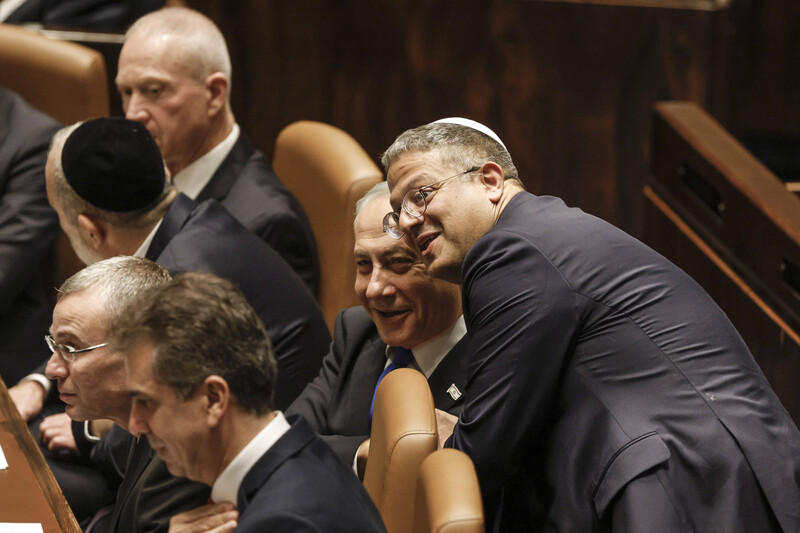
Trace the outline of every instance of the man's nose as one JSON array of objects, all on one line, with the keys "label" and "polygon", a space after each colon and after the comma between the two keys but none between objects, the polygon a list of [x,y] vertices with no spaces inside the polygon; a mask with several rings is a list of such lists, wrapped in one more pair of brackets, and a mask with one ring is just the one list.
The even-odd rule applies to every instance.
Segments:
[{"label": "man's nose", "polygon": [[66,378],[69,374],[69,371],[66,362],[56,350],[52,354],[46,365],[45,372],[46,376],[50,379]]},{"label": "man's nose", "polygon": [[137,406],[135,401],[133,401],[129,418],[128,431],[136,437],[138,438],[147,433],[149,429],[146,422],[139,412],[139,408]]},{"label": "man's nose", "polygon": [[127,106],[125,110],[125,117],[126,119],[142,123],[146,121],[148,117],[146,107],[142,101],[142,98],[136,93],[132,93],[128,99]]},{"label": "man's nose", "polygon": [[405,211],[402,207],[399,212],[398,222],[398,226],[402,232],[409,235],[414,227],[422,222],[424,215],[417,217],[412,216]]},{"label": "man's nose", "polygon": [[381,268],[374,268],[367,286],[366,296],[370,299],[378,299],[393,295],[395,291],[394,285],[390,281],[388,273]]}]

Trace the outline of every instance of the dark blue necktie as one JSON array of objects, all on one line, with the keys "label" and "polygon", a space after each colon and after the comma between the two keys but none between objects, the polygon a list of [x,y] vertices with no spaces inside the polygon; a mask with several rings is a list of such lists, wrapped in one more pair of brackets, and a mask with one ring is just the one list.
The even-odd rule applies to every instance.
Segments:
[{"label": "dark blue necktie", "polygon": [[413,353],[409,350],[402,347],[396,347],[395,354],[391,362],[385,368],[379,377],[374,390],[373,397],[370,409],[370,423],[372,420],[374,404],[378,386],[387,374],[396,369],[406,367],[413,359]]}]

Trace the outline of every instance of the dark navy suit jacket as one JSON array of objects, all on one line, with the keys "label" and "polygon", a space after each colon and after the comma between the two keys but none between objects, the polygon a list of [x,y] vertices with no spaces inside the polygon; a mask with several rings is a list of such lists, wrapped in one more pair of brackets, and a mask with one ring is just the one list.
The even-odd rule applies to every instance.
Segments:
[{"label": "dark navy suit jacket", "polygon": [[385,531],[380,515],[359,480],[313,432],[301,417],[289,418],[291,427],[261,458],[246,475],[239,489],[237,507],[239,514],[237,533],[286,532],[367,533]]},{"label": "dark navy suit jacket", "polygon": [[[346,464],[351,465],[359,445],[370,435],[370,424],[369,413],[375,387],[386,363],[386,344],[380,339],[377,329],[363,308],[359,306],[340,311],[335,323],[334,341],[318,375],[286,411],[287,415],[300,414]],[[460,392],[465,390],[468,341],[465,335],[438,365],[428,380],[436,407],[457,416],[463,405],[463,395],[454,398],[447,391],[454,383]]]},{"label": "dark navy suit jacket", "polygon": [[58,230],[58,220],[46,197],[44,170],[50,141],[60,124],[29,105],[16,94],[0,87],[0,374],[10,388],[50,355],[42,340],[51,323],[51,311],[46,291],[43,279],[45,261]]},{"label": "dark navy suit jacket", "polygon": [[462,295],[471,353],[465,405],[449,445],[467,452],[476,464],[489,522],[503,531],[557,530],[570,531],[741,531],[800,530],[800,434],[727,317],[694,281],[670,262],[624,232],[553,197],[539,197],[522,192],[512,198],[494,227],[474,245],[464,260]]},{"label": "dark navy suit jacket", "polygon": [[315,296],[319,285],[319,263],[315,239],[307,216],[297,200],[273,173],[270,163],[263,154],[255,149],[245,134],[241,132],[231,151],[214,174],[209,182],[196,198],[199,203],[207,199],[216,199],[240,222],[272,247],[297,273]]},{"label": "dark navy suit jacket", "polygon": [[275,394],[275,404],[278,409],[285,409],[317,374],[330,342],[330,337],[320,309],[309,290],[273,249],[244,228],[214,199],[199,204],[180,193],[168,210],[146,253],[147,258],[155,261],[174,274],[187,271],[207,271],[230,281],[239,288],[262,320],[270,337],[278,364],[278,371]]}]

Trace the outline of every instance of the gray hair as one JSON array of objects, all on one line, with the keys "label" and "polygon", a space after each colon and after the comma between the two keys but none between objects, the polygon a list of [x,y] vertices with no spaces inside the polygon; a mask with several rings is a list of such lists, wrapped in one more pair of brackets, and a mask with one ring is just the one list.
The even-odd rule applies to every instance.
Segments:
[{"label": "gray hair", "polygon": [[150,227],[163,217],[171,203],[165,201],[174,188],[169,180],[165,180],[165,186],[155,206],[150,206],[131,212],[113,212],[100,209],[92,205],[77,194],[66,179],[61,159],[62,150],[67,139],[83,122],[77,122],[56,132],[51,143],[49,155],[53,163],[53,201],[60,207],[66,222],[71,226],[75,226],[79,215],[83,213],[90,213],[112,226],[131,229],[140,229]]},{"label": "gray hair", "polygon": [[177,52],[180,62],[187,70],[190,76],[198,82],[202,82],[212,73],[219,72],[225,75],[228,80],[228,96],[230,96],[231,78],[232,69],[230,57],[224,36],[212,20],[195,10],[183,7],[168,7],[150,13],[138,19],[129,29],[126,34],[126,40],[135,34],[147,37],[160,36],[169,36],[175,39],[175,47],[173,51]]},{"label": "gray hair", "polygon": [[104,318],[106,326],[123,319],[129,306],[148,291],[165,287],[170,281],[171,277],[167,270],[151,260],[132,256],[117,256],[94,263],[82,269],[67,279],[58,290],[58,301],[69,295],[96,287],[101,287],[105,313]]},{"label": "gray hair", "polygon": [[461,125],[449,123],[432,123],[408,130],[401,134],[383,154],[380,160],[386,172],[397,157],[409,152],[427,152],[439,149],[441,163],[444,167],[462,170],[481,166],[488,161],[493,161],[502,167],[506,180],[514,180],[524,187],[508,151],[499,143],[487,135],[475,129]]},{"label": "gray hair", "polygon": [[365,206],[374,199],[390,194],[388,183],[385,181],[381,181],[375,185],[357,201],[355,209],[354,229],[356,226],[360,215]]}]

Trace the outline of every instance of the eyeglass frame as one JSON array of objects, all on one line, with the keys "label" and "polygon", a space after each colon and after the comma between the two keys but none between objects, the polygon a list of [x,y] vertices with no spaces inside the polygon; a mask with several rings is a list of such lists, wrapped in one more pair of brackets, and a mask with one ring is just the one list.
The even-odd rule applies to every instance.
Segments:
[{"label": "eyeglass frame", "polygon": [[[421,187],[409,189],[404,195],[401,201],[401,208],[410,216],[417,218],[422,218],[427,209],[428,204],[427,199],[430,193],[438,191],[442,187],[442,183],[451,179],[475,172],[479,170],[482,166],[475,166],[467,170],[427,185]],[[403,238],[404,232],[398,232],[389,224],[394,221],[395,227],[399,228],[400,211],[395,212],[393,211],[386,214],[383,219],[383,232],[396,240]],[[413,213],[408,206],[408,198],[411,193],[421,193],[423,206],[418,215]],[[427,189],[430,191],[422,192]]]},{"label": "eyeglass frame", "polygon": [[46,334],[44,337],[46,344],[53,354],[54,353],[58,352],[62,359],[69,362],[75,362],[77,354],[84,353],[99,348],[107,346],[108,342],[80,349],[76,349],[72,346],[56,343],[52,335]]}]

